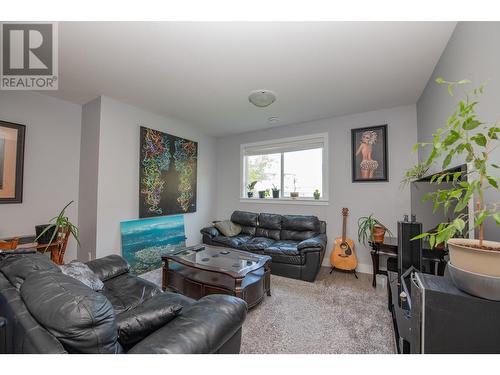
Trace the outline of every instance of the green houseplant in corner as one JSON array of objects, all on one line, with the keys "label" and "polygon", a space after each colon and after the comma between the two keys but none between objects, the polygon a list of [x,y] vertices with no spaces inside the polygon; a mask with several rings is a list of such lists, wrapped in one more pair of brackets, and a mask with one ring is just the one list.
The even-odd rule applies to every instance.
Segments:
[{"label": "green houseplant in corner", "polygon": [[75,201],[71,201],[60,211],[59,215],[55,217],[50,220],[50,224],[46,225],[44,229],[36,237],[35,241],[39,241],[46,233],[52,233],[49,240],[46,244],[47,249],[57,237],[60,229],[65,229],[69,231],[75,238],[79,245],[79,234],[77,226],[73,224],[67,216],[66,217],[65,210]]},{"label": "green houseplant in corner", "polygon": [[[455,110],[448,119],[446,125],[435,132],[431,143],[418,143],[413,149],[430,147],[430,153],[424,164],[429,167],[437,163],[443,171],[454,163],[461,163],[464,159],[468,165],[467,172],[443,173],[433,176],[431,183],[451,183],[451,187],[441,189],[428,195],[423,199],[434,201],[434,210],[443,209],[445,213],[449,210],[453,210],[453,221],[439,224],[436,231],[421,234],[414,239],[427,237],[432,248],[441,243],[447,243],[450,253],[450,262],[453,267],[457,267],[465,272],[500,278],[500,242],[485,241],[483,228],[486,220],[493,220],[500,226],[499,202],[486,202],[484,198],[486,189],[498,189],[499,179],[494,174],[499,172],[499,166],[491,162],[490,155],[499,145],[500,128],[498,123],[487,124],[478,120],[476,110],[478,98],[483,92],[484,86],[466,92],[465,86],[471,82],[467,80],[451,82],[438,77],[436,83],[447,85],[449,95],[453,96],[457,88],[461,88],[464,98],[459,101]],[[470,228],[478,228],[478,239],[455,238],[461,234],[467,223]],[[467,212],[467,208],[472,197],[476,202],[476,207]],[[463,289],[463,284],[457,286]]]},{"label": "green houseplant in corner", "polygon": [[368,242],[383,243],[386,231],[390,236],[393,236],[392,232],[383,224],[371,214],[371,215],[358,218],[358,241],[367,247]]}]

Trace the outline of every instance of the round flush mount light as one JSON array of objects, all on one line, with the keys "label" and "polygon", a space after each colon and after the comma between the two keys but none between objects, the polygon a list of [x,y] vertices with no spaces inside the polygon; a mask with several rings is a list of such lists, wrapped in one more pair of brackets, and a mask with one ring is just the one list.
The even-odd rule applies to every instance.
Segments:
[{"label": "round flush mount light", "polygon": [[266,107],[272,104],[276,99],[276,94],[273,92],[269,90],[261,89],[263,90],[255,90],[251,92],[250,93],[248,98],[250,102],[256,106],[261,108]]}]

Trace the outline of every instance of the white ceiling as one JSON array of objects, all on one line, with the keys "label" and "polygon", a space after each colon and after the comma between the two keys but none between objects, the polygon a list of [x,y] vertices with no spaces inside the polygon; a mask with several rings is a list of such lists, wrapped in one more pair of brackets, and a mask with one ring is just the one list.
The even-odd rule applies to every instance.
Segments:
[{"label": "white ceiling", "polygon": [[[81,104],[103,94],[157,113],[194,124],[207,133],[218,136],[407,104],[415,103],[423,90],[455,26],[455,22],[337,22],[315,23],[182,23],[160,22],[64,22],[59,24],[59,66],[60,72],[59,91],[47,94]],[[270,89],[277,93],[277,101],[268,108],[256,108],[247,101],[248,93],[255,89]],[[270,117],[278,117],[278,121],[272,125],[266,120]]]}]

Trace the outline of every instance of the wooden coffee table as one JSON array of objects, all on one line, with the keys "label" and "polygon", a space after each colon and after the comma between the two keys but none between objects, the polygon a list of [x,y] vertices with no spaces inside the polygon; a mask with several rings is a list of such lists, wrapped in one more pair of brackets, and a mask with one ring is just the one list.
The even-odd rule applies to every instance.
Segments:
[{"label": "wooden coffee table", "polygon": [[182,249],[177,252],[162,256],[163,266],[163,275],[162,286],[163,290],[168,288],[192,298],[198,299],[208,294],[227,294],[236,296],[246,301],[250,309],[262,301],[264,294],[271,295],[270,285],[271,257],[227,248],[204,245],[199,245],[205,247],[201,250],[195,251],[195,247]]}]

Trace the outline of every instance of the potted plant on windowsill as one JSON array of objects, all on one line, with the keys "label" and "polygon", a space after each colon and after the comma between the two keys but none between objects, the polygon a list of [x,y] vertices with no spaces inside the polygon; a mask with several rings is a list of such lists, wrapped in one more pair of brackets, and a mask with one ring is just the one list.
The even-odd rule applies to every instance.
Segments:
[{"label": "potted plant on windowsill", "polygon": [[247,185],[247,196],[248,198],[252,198],[254,193],[253,193],[255,186],[258,181],[254,181]]},{"label": "potted plant on windowsill", "polygon": [[278,189],[273,183],[272,192],[272,197],[275,198],[279,198],[280,196],[280,189]]},{"label": "potted plant on windowsill", "polygon": [[364,245],[367,246],[369,242],[380,243],[384,243],[384,238],[386,232],[391,236],[393,236],[392,232],[383,224],[371,214],[368,216],[363,216],[358,219],[358,241]]},{"label": "potted plant on windowsill", "polygon": [[295,199],[299,197],[299,193],[296,190],[296,185],[297,179],[295,178],[293,179],[294,191],[292,192],[290,192],[290,197],[293,199]]},{"label": "potted plant on windowsill", "polygon": [[[425,198],[434,202],[434,210],[442,209],[446,212],[453,208],[455,218],[449,222],[439,224],[436,231],[424,233],[414,239],[427,237],[431,246],[447,243],[450,254],[450,274],[459,288],[477,296],[477,291],[466,279],[458,279],[453,275],[457,266],[463,277],[474,277],[477,282],[483,274],[484,278],[493,277],[498,281],[496,295],[500,301],[500,243],[485,240],[483,227],[486,220],[493,220],[500,226],[499,202],[485,202],[484,197],[486,189],[498,189],[498,178],[492,174],[494,170],[498,171],[500,167],[490,161],[490,153],[500,146],[499,142],[500,128],[498,123],[484,124],[477,119],[476,109],[479,95],[483,93],[483,86],[468,92],[463,87],[471,81],[466,80],[451,82],[438,77],[436,83],[447,85],[449,93],[452,97],[457,86],[463,89],[464,99],[460,100],[455,111],[449,118],[445,126],[434,133],[432,143],[418,143],[413,149],[430,146],[431,151],[424,165],[431,166],[442,160],[440,167],[444,170],[454,162],[461,163],[464,158],[468,166],[467,172],[443,173],[433,176],[431,183],[451,183],[451,187],[440,189],[436,192],[428,194]],[[467,223],[470,228],[478,228],[479,239],[454,238],[464,230]],[[470,212],[464,211],[473,196],[478,205]]]},{"label": "potted plant on windowsill", "polygon": [[319,200],[321,196],[321,195],[318,189],[316,189],[313,194],[313,196],[315,200]]}]

